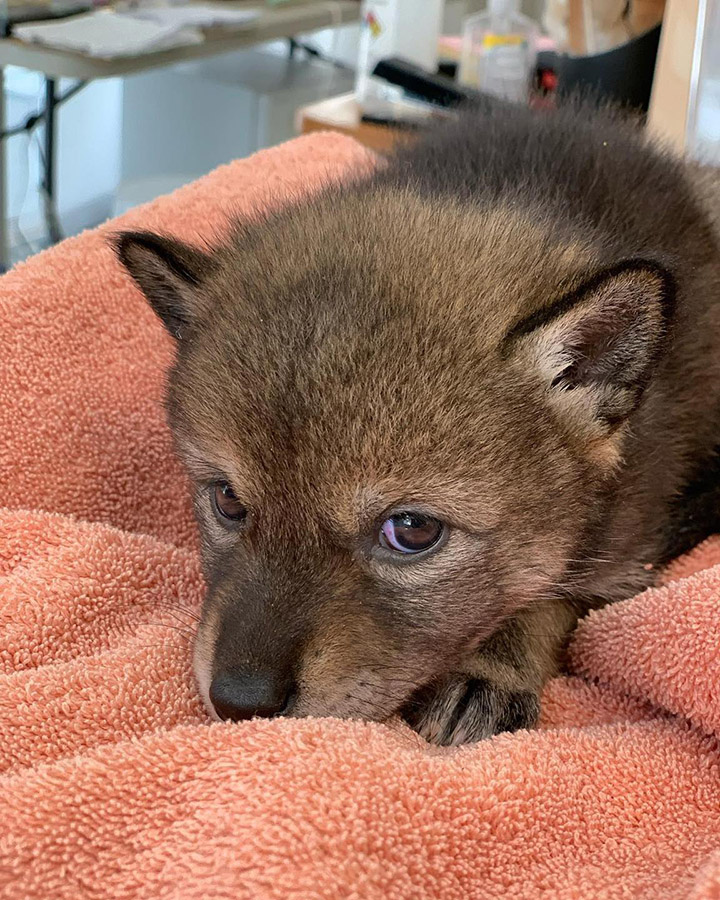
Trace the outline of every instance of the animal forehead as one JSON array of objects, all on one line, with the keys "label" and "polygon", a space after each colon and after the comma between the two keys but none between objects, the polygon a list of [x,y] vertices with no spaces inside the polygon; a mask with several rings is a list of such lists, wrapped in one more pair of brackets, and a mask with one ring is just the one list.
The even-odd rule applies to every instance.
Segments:
[{"label": "animal forehead", "polygon": [[308,343],[280,341],[273,352],[271,338],[264,341],[261,348],[232,349],[230,340],[223,350],[214,345],[218,359],[200,354],[193,359],[194,374],[182,371],[177,407],[193,431],[213,442],[223,439],[222,456],[249,455],[253,466],[279,482],[301,481],[307,494],[311,485],[324,478],[330,484],[403,472],[409,481],[425,479],[441,460],[451,458],[463,449],[490,442],[491,436],[512,419],[513,401],[502,392],[501,357],[485,354],[460,334],[447,341],[442,334],[399,323],[395,329],[380,327],[363,339],[361,332],[343,332]]},{"label": "animal forehead", "polygon": [[497,347],[513,321],[539,304],[553,299],[554,286],[583,263],[589,252],[577,242],[564,241],[537,217],[512,205],[473,210],[447,201],[422,199],[404,192],[381,191],[313,202],[252,231],[245,245],[226,248],[209,315],[181,359],[174,385],[176,404],[196,434],[224,437],[223,453],[231,459],[238,447],[260,468],[272,469],[310,484],[326,472],[332,485],[338,473],[408,471],[418,479],[452,449],[467,445],[466,459],[503,429],[503,417],[512,416],[512,404],[503,404]]},{"label": "animal forehead", "polygon": [[315,303],[309,311],[317,315],[348,314],[353,302],[364,315],[368,302],[386,312],[391,305],[442,308],[448,318],[468,312],[471,298],[480,307],[479,314],[494,308],[499,325],[504,323],[496,313],[507,308],[510,296],[517,302],[535,303],[539,283],[551,285],[561,276],[581,266],[589,255],[576,233],[566,232],[558,221],[514,197],[471,205],[446,197],[429,197],[386,187],[367,187],[326,195],[282,213],[239,234],[227,247],[219,268],[220,293],[230,294],[230,300],[249,314],[271,314],[281,308],[291,315],[294,309],[307,316],[307,298]]},{"label": "animal forehead", "polygon": [[520,457],[528,457],[528,416],[518,415],[516,404],[474,382],[459,386],[453,399],[445,392],[413,391],[412,382],[401,393],[398,381],[387,381],[378,373],[377,384],[354,382],[347,391],[317,379],[315,393],[299,391],[294,387],[266,394],[247,385],[233,396],[221,384],[202,397],[193,393],[182,407],[181,422],[196,447],[197,473],[202,478],[204,462],[211,462],[210,471],[226,475],[245,499],[291,517],[293,522],[339,522],[344,531],[354,531],[356,525],[397,504],[444,509],[464,504],[469,484],[482,485],[492,497],[498,495],[503,475],[511,477]]},{"label": "animal forehead", "polygon": [[581,266],[586,251],[575,241],[563,241],[547,224],[512,205],[484,209],[464,207],[448,200],[420,198],[409,193],[384,190],[314,202],[259,225],[230,245],[222,254],[200,340],[217,367],[255,383],[272,381],[278,389],[293,381],[296,392],[317,376],[347,386],[363,380],[404,378],[420,361],[428,386],[441,377],[445,382],[463,362],[474,365],[497,346],[514,321],[553,298],[557,284]]}]

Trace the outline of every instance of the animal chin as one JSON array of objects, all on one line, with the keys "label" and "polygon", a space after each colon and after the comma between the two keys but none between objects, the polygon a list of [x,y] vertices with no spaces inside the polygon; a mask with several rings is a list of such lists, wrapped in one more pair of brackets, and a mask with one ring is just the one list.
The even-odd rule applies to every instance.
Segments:
[{"label": "animal chin", "polygon": [[311,684],[301,685],[298,699],[292,717],[335,717],[345,719],[361,719],[366,721],[383,722],[397,714],[420,685],[412,679],[401,684],[384,682],[380,679],[366,678],[361,671],[353,676],[341,679],[334,685],[318,689]]}]

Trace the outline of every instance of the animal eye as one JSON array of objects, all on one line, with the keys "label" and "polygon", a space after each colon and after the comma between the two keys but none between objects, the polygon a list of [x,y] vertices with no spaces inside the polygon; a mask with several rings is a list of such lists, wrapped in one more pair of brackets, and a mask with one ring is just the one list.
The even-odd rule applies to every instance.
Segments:
[{"label": "animal eye", "polygon": [[443,523],[432,517],[416,512],[400,512],[386,519],[381,526],[379,539],[381,545],[393,551],[405,554],[415,554],[429,549],[437,544],[443,534],[444,528]]},{"label": "animal eye", "polygon": [[212,493],[214,505],[219,515],[224,518],[236,522],[242,522],[247,516],[247,509],[237,497],[229,483],[223,481],[219,481],[214,484]]}]

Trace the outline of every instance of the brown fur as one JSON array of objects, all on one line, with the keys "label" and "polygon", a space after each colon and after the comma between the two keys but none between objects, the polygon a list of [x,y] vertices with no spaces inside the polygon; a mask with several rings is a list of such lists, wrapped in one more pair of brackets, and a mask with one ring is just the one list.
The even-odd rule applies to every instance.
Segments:
[{"label": "brown fur", "polygon": [[[683,491],[712,457],[720,426],[720,314],[714,301],[720,274],[713,230],[680,167],[647,149],[630,127],[615,122],[624,156],[645,158],[653,176],[692,205],[674,248],[654,223],[628,223],[628,212],[594,221],[581,212],[585,199],[567,203],[517,156],[517,184],[486,167],[476,171],[477,187],[447,188],[432,176],[434,147],[445,148],[448,166],[472,163],[475,137],[462,130],[433,138],[376,175],[255,223],[241,224],[227,242],[206,255],[150,235],[121,235],[119,256],[178,340],[178,358],[170,379],[169,412],[179,451],[193,476],[209,591],[197,643],[196,670],[206,702],[211,679],[228,672],[240,680],[265,672],[297,692],[290,714],[385,718],[399,710],[430,740],[455,744],[534,722],[541,686],[559,664],[562,647],[578,614],[646,586],[652,565],[712,523],[689,522]],[[436,551],[415,558],[397,558],[377,545],[379,525],[390,513],[407,509],[423,511],[447,523],[447,538]],[[547,143],[580,122],[590,143],[608,123],[583,113],[558,115],[557,131],[531,115],[509,126]],[[242,527],[230,528],[213,513],[209,496],[216,480],[228,481],[250,511]],[[707,488],[697,489],[706,510]]]}]

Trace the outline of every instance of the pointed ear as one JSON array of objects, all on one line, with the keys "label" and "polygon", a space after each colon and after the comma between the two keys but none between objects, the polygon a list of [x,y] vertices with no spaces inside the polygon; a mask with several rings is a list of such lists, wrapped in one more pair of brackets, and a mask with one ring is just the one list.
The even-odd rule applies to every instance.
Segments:
[{"label": "pointed ear", "polygon": [[199,289],[214,267],[211,258],[207,253],[176,240],[148,232],[125,232],[115,236],[112,242],[119,259],[142,291],[167,330],[174,338],[179,339],[185,329],[193,320],[199,309],[200,302]]},{"label": "pointed ear", "polygon": [[505,339],[505,355],[514,357],[525,368],[533,369],[545,388],[549,402],[572,426],[585,432],[587,438],[611,437],[638,406],[663,348],[673,310],[674,285],[669,273],[653,263],[631,260],[604,271],[558,302],[518,324]]}]

